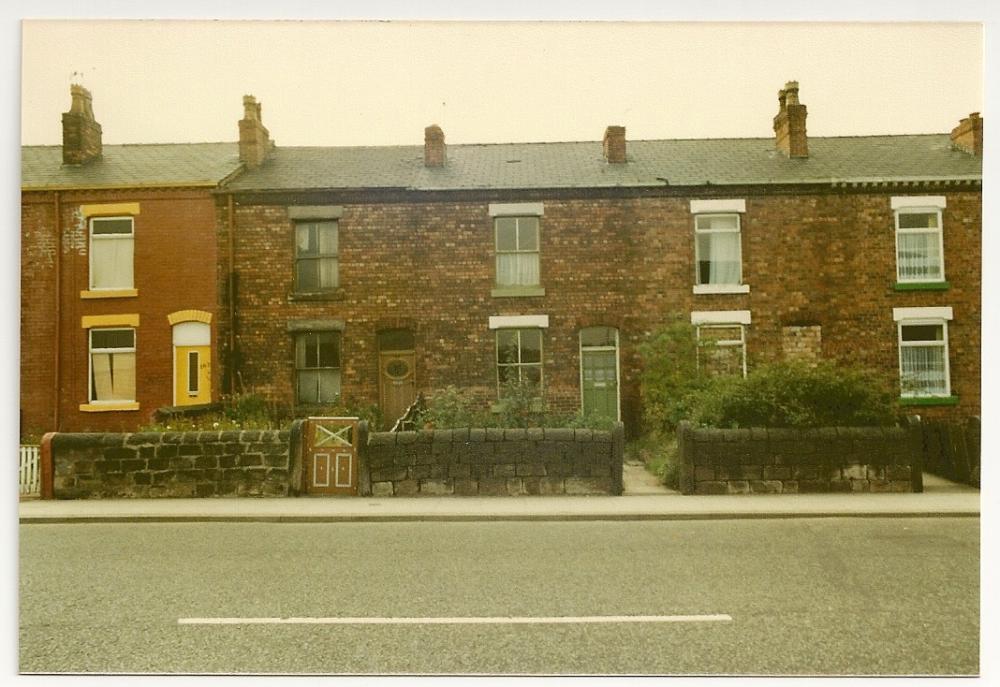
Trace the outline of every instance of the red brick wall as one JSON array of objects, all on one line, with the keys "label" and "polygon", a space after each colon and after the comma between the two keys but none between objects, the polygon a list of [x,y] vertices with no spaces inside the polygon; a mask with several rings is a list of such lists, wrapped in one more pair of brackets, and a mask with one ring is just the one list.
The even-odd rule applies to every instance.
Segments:
[{"label": "red brick wall", "polygon": [[[687,318],[692,310],[751,310],[753,321],[747,330],[748,366],[781,357],[783,325],[821,324],[824,357],[878,367],[897,379],[898,356],[892,307],[951,305],[955,319],[949,325],[952,387],[961,404],[956,408],[920,408],[923,415],[979,413],[979,362],[981,217],[979,192],[950,192],[944,216],[945,263],[951,289],[941,292],[895,292],[894,217],[889,199],[900,192],[793,195],[728,192],[717,197],[747,199],[743,223],[743,276],[752,291],[736,295],[693,295],[694,244],[690,197],[603,198],[503,198],[507,201],[544,200],[541,228],[541,279],[545,297],[491,298],[495,266],[492,224],[486,199],[349,203],[312,196],[296,198],[296,204],[340,204],[340,290],[331,300],[294,301],[292,224],[281,201],[236,204],[236,265],[240,276],[238,344],[243,360],[240,370],[244,386],[286,403],[293,399],[293,349],[285,324],[293,318],[339,318],[345,320],[342,378],[344,397],[371,404],[378,401],[376,331],[381,321],[412,320],[416,336],[418,388],[428,391],[450,384],[471,387],[484,396],[495,396],[494,333],[487,328],[489,316],[547,314],[551,319],[543,341],[546,396],[555,408],[574,411],[580,404],[578,329],[599,323],[620,327],[623,420],[634,423],[638,413],[638,343],[671,313]],[[228,236],[224,208],[220,208],[220,254],[225,265]]]},{"label": "red brick wall", "polygon": [[[173,376],[172,330],[166,315],[179,310],[196,309],[216,313],[216,257],[214,200],[207,190],[166,190],[65,192],[61,194],[62,254],[60,345],[60,391],[58,398],[61,431],[128,431],[147,422],[156,408],[172,404]],[[24,429],[52,431],[55,398],[53,372],[55,333],[53,296],[54,280],[53,260],[55,245],[53,193],[38,193],[22,195],[22,366],[21,405]],[[136,391],[139,411],[80,412],[79,405],[88,401],[88,337],[81,325],[81,316],[138,313]],[[82,204],[138,202],[141,213],[135,217],[134,272],[137,298],[81,299],[80,292],[88,288],[88,226],[79,209]],[[213,392],[218,392],[217,320],[213,315]]]}]

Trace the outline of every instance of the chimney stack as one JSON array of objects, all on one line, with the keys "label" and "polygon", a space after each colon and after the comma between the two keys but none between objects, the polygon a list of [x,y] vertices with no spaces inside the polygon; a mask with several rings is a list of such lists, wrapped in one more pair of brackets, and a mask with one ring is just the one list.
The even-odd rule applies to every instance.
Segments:
[{"label": "chimney stack", "polygon": [[983,156],[983,120],[978,112],[972,112],[968,117],[961,120],[958,126],[951,131],[951,142],[953,147],[975,156]]},{"label": "chimney stack", "polygon": [[606,129],[603,140],[603,153],[605,158],[608,163],[620,164],[626,162],[626,147],[625,126],[610,125]]},{"label": "chimney stack", "polygon": [[71,106],[70,111],[62,114],[63,136],[63,163],[75,165],[85,164],[102,156],[102,129],[99,123],[95,121],[92,109],[92,96],[88,90],[74,83],[71,87]]},{"label": "chimney stack", "polygon": [[778,94],[779,104],[779,111],[773,121],[773,126],[776,137],[776,148],[791,158],[808,158],[808,144],[806,130],[806,124],[807,110],[806,106],[799,103],[798,96],[799,85],[797,81],[789,81]]},{"label": "chimney stack", "polygon": [[244,118],[238,122],[239,128],[239,157],[249,170],[257,169],[267,158],[273,145],[270,139],[268,130],[263,126],[261,116],[261,106],[251,94],[243,96]]},{"label": "chimney stack", "polygon": [[444,167],[446,160],[446,152],[445,139],[443,131],[438,125],[434,124],[425,128],[424,157],[425,167]]}]

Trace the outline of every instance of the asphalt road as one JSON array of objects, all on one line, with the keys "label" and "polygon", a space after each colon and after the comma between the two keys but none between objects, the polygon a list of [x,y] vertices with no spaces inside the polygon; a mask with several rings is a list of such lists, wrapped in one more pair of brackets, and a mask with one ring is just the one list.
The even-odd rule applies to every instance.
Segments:
[{"label": "asphalt road", "polygon": [[[267,523],[38,524],[20,526],[20,670],[24,672],[626,674],[974,674],[978,671],[979,519],[835,519],[640,522],[374,523],[315,524]],[[183,618],[399,617],[527,617],[728,614],[725,622],[414,625],[190,625],[177,622]]]}]

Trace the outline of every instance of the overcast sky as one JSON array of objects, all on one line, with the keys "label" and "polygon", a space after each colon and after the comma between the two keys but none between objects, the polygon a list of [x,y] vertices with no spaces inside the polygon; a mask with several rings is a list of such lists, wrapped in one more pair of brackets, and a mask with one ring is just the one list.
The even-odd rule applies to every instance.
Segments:
[{"label": "overcast sky", "polygon": [[91,89],[105,144],[236,140],[243,94],[254,94],[262,104],[264,121],[277,145],[369,145],[422,143],[423,128],[433,122],[443,126],[448,143],[598,140],[609,123],[625,125],[629,139],[771,136],[777,90],[789,79],[799,80],[801,101],[809,107],[808,131],[813,136],[947,132],[971,111],[982,111],[982,28],[972,23],[795,24],[378,22],[32,21],[23,23],[22,100],[22,144],[58,144],[61,140],[61,113],[69,109],[69,84],[76,80]]}]

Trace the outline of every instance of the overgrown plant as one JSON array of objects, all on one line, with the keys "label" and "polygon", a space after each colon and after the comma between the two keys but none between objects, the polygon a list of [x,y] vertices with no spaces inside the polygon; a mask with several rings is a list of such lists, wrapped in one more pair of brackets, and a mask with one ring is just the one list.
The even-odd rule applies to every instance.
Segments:
[{"label": "overgrown plant", "polygon": [[677,318],[658,328],[638,348],[643,364],[640,379],[640,391],[643,409],[644,430],[672,432],[680,422],[690,415],[690,399],[693,393],[702,389],[708,384],[708,377],[699,370],[696,331],[689,323]]},{"label": "overgrown plant", "polygon": [[745,378],[717,378],[689,398],[691,420],[699,425],[721,427],[800,427],[893,425],[897,418],[896,395],[888,380],[873,371],[826,362],[811,366],[801,362],[782,362],[762,366],[754,370]]},{"label": "overgrown plant", "polygon": [[420,422],[435,428],[456,428],[473,426],[481,422],[482,413],[475,410],[475,405],[467,391],[459,389],[452,384],[442,389],[436,390],[428,401],[428,407],[420,416]]}]

